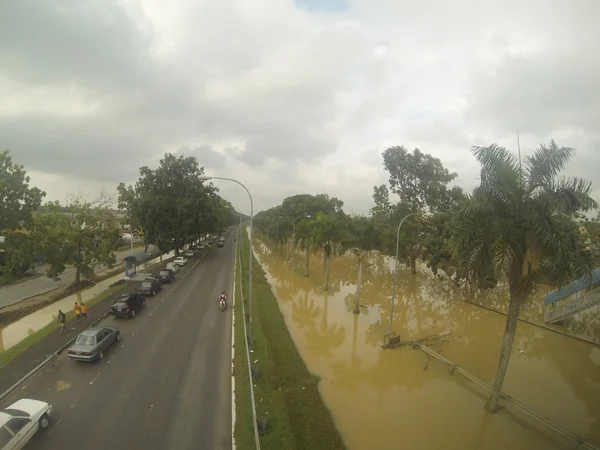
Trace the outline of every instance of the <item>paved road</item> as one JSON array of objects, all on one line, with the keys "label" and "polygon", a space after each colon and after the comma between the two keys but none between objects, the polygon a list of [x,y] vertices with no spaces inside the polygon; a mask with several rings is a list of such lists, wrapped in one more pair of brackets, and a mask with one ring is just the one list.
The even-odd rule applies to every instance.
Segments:
[{"label": "paved road", "polygon": [[[55,281],[45,276],[36,278],[6,287],[0,288],[0,308],[18,303],[28,298],[46,293],[60,287],[72,284],[75,280],[75,268],[69,267],[61,276],[61,280]],[[117,264],[121,263],[125,257],[131,255],[131,250],[127,250],[115,252]],[[137,255],[144,252],[144,248],[134,248],[133,254]],[[95,272],[100,275],[109,269],[100,268]],[[156,250],[152,245],[147,251],[154,251]]]},{"label": "paved road", "polygon": [[224,248],[215,248],[201,257],[192,258],[178,273],[176,284],[164,286],[163,291],[148,299],[147,307],[131,319],[106,318],[100,325],[115,325],[121,329],[121,340],[106,353],[103,360],[93,363],[76,363],[63,354],[49,367],[3,403],[2,408],[21,397],[40,399],[53,404],[55,411],[50,428],[36,436],[26,449],[52,449],[121,450],[142,449],[146,450],[231,449],[231,309],[221,312],[216,301],[221,289],[231,290],[233,263],[235,245],[231,237]]}]

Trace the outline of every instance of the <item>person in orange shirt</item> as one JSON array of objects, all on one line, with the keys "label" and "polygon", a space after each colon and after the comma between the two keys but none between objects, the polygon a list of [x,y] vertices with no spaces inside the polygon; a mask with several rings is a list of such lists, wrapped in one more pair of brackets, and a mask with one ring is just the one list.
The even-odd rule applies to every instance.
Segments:
[{"label": "person in orange shirt", "polygon": [[87,307],[82,300],[81,305],[81,312],[82,320],[86,321],[89,319],[87,311]]},{"label": "person in orange shirt", "polygon": [[81,320],[81,308],[78,303],[79,302],[75,302],[74,308],[76,316],[76,321],[78,324]]}]

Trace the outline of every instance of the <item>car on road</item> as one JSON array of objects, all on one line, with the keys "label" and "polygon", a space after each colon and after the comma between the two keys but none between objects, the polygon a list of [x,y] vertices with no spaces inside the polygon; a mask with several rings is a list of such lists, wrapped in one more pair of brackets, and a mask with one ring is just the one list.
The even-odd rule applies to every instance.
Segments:
[{"label": "car on road", "polygon": [[165,283],[171,283],[176,280],[175,279],[175,272],[169,269],[164,269],[166,270],[161,270],[157,277],[160,282],[164,284]]},{"label": "car on road", "polygon": [[23,398],[12,404],[2,411],[0,411],[0,449],[5,450],[13,450],[22,449],[32,438],[38,430],[44,430],[49,426],[52,407],[49,403],[37,400]]},{"label": "car on road", "polygon": [[199,243],[198,249],[201,250],[206,248],[206,244],[205,243],[201,243],[200,245]]},{"label": "car on road", "polygon": [[158,291],[162,290],[161,282],[154,278],[146,278],[138,289],[137,292],[143,295],[148,295],[155,296]]},{"label": "car on road", "polygon": [[195,252],[193,250],[189,249],[190,250],[186,250],[185,255],[186,257],[191,258],[195,256]]},{"label": "car on road", "polygon": [[140,310],[146,306],[146,300],[144,295],[135,292],[135,293],[126,294],[122,294],[114,303],[111,308],[112,313],[116,317],[126,317],[131,318],[135,317],[136,313]]},{"label": "car on road", "polygon": [[83,361],[91,361],[103,358],[105,352],[111,345],[120,340],[120,332],[118,328],[112,327],[104,327],[102,328],[91,328],[84,331],[77,337],[74,343],[68,350],[68,355],[72,360]]},{"label": "car on road", "polygon": [[170,262],[166,265],[166,269],[173,271],[175,273],[177,273],[179,270],[179,265],[176,264],[172,262]]},{"label": "car on road", "polygon": [[186,265],[187,261],[188,260],[180,256],[178,257],[176,257],[173,261],[174,264],[177,265],[182,266]]}]

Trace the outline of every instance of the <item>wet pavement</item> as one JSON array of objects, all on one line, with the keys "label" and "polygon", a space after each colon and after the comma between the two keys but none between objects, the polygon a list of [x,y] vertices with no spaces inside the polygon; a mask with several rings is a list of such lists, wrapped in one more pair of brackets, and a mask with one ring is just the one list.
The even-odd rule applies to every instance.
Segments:
[{"label": "wet pavement", "polygon": [[[541,424],[511,410],[490,415],[483,408],[487,395],[458,373],[450,374],[448,367],[417,349],[405,348],[382,350],[383,337],[388,331],[393,277],[390,260],[377,254],[366,259],[361,296],[361,315],[352,314],[357,278],[357,257],[337,256],[331,260],[331,289],[323,292],[324,266],[321,254],[312,256],[310,278],[303,277],[302,254],[296,257],[299,267],[293,270],[279,251],[272,251],[260,242],[255,245],[256,254],[273,287],[290,332],[309,370],[321,378],[321,393],[350,449],[456,449],[491,450],[518,449],[537,450],[575,448],[572,444]],[[520,321],[503,391],[561,426],[600,447],[600,347]],[[467,302],[475,302],[504,311],[507,297],[504,290],[474,294],[423,272],[414,277],[402,268],[399,274],[393,331],[407,340],[448,333],[452,343],[432,342],[427,346],[489,384],[494,380],[506,317]],[[566,327],[590,338],[598,339],[593,310]],[[525,306],[522,318],[542,322],[543,292]]]},{"label": "wet pavement", "polygon": [[33,437],[28,449],[95,449],[128,450],[133,449],[222,450],[231,449],[231,310],[220,312],[217,302],[218,292],[231,286],[235,245],[227,244],[225,248],[203,254],[192,259],[178,272],[176,282],[167,285],[155,296],[147,298],[147,306],[130,319],[120,319],[110,316],[102,320],[96,327],[115,326],[121,330],[121,339],[106,352],[102,360],[90,363],[72,362],[64,352],[51,364],[3,401],[2,408],[21,397],[39,399],[51,403],[54,408],[49,429]]},{"label": "wet pavement", "polygon": [[[57,311],[60,309],[67,313],[73,310],[74,303],[88,302],[96,296],[106,290],[114,283],[124,278],[122,273],[102,281],[89,288],[82,291],[78,292],[41,309],[11,324],[0,330],[0,351],[5,351],[16,345],[28,336],[40,330],[53,321],[57,320]],[[142,264],[138,268],[138,273],[143,272],[149,268],[161,262],[170,259],[176,255],[172,252],[148,261]]]}]

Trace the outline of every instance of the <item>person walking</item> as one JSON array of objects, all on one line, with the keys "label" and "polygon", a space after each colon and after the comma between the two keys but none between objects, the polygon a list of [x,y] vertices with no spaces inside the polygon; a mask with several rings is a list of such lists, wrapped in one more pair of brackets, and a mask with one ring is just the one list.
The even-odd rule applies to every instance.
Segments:
[{"label": "person walking", "polygon": [[81,303],[81,312],[82,320],[84,321],[88,321],[89,317],[88,318],[87,307],[83,301]]},{"label": "person walking", "polygon": [[58,320],[60,324],[60,333],[62,336],[66,330],[66,316],[62,311],[60,308],[58,311]]},{"label": "person walking", "polygon": [[78,303],[79,302],[75,302],[74,308],[76,316],[76,321],[78,324],[81,320],[81,308]]}]

